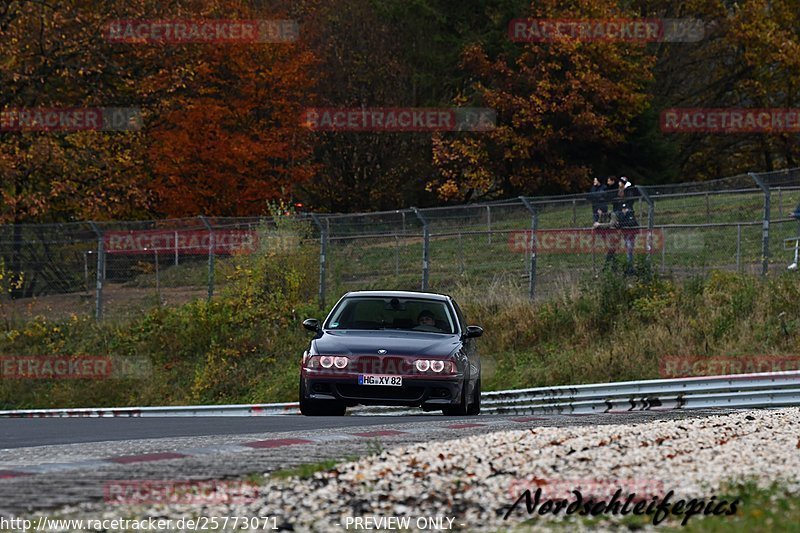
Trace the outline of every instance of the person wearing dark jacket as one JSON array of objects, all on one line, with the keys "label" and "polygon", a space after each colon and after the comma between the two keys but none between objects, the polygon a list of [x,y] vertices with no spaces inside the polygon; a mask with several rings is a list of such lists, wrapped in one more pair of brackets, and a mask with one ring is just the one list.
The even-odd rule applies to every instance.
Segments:
[{"label": "person wearing dark jacket", "polygon": [[606,248],[607,252],[604,265],[604,270],[610,267],[616,271],[616,264],[615,260],[616,250],[619,243],[619,237],[618,232],[619,224],[618,213],[612,210],[602,215],[599,220],[594,222],[593,228],[597,233]]},{"label": "person wearing dark jacket", "polygon": [[627,202],[621,205],[621,213],[618,220],[619,226],[622,232],[623,241],[625,246],[627,259],[626,274],[632,274],[634,271],[633,265],[635,241],[638,231],[639,224],[635,217],[634,211]]},{"label": "person wearing dark jacket", "polygon": [[620,214],[622,204],[625,203],[630,194],[631,185],[627,178],[623,177],[616,181],[616,187],[612,199],[612,210]]},{"label": "person wearing dark jacket", "polygon": [[615,176],[607,176],[605,181],[604,188],[605,192],[604,197],[606,203],[611,205],[611,211],[618,211],[617,206],[617,200],[619,188],[619,182]]},{"label": "person wearing dark jacket", "polygon": [[623,195],[630,208],[633,209],[633,199],[639,195],[638,191],[633,185],[629,178],[622,176],[619,181],[623,183]]},{"label": "person wearing dark jacket", "polygon": [[632,274],[634,270],[633,266],[635,241],[638,231],[638,222],[633,211],[628,204],[624,202],[620,204],[620,211],[616,211],[612,210],[607,221],[599,221],[594,223],[593,228],[602,230],[608,247],[606,259],[606,265],[607,267],[610,263],[613,269],[615,259],[616,247],[621,237],[625,247],[627,259],[625,274]]},{"label": "person wearing dark jacket", "polygon": [[599,178],[595,177],[593,181],[593,184],[587,196],[588,201],[591,203],[593,218],[593,222],[598,222],[608,210],[608,204],[606,201],[606,187],[601,183]]}]

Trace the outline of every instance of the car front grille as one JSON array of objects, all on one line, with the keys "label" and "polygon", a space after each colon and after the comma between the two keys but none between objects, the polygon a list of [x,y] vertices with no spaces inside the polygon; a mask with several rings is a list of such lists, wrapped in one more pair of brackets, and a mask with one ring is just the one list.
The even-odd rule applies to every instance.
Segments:
[{"label": "car front grille", "polygon": [[384,356],[362,355],[357,357],[351,365],[353,371],[363,374],[405,375],[412,372],[413,368],[410,358],[394,356]]}]

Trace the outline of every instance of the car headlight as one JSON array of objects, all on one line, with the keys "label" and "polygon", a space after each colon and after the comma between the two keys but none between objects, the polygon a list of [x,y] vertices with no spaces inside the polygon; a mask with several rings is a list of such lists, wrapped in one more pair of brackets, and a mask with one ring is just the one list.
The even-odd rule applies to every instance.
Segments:
[{"label": "car headlight", "polygon": [[430,361],[426,360],[417,360],[415,363],[416,369],[422,372],[429,370],[430,366]]},{"label": "car headlight", "polygon": [[437,359],[435,360],[430,360],[420,359],[415,361],[415,369],[420,372],[449,373],[457,373],[457,368],[454,361]]},{"label": "car headlight", "polygon": [[342,357],[336,356],[338,357],[335,357],[333,362],[335,367],[338,369],[342,369],[346,367],[348,363],[348,359],[346,357]]},{"label": "car headlight", "polygon": [[330,356],[322,356],[320,359],[320,364],[322,367],[327,369],[332,367],[334,363],[334,358]]}]

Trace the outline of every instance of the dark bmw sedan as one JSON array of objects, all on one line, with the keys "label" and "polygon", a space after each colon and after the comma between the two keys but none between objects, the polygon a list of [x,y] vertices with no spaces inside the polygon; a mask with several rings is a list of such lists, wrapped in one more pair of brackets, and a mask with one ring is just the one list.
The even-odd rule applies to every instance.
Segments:
[{"label": "dark bmw sedan", "polygon": [[484,332],[479,326],[466,326],[463,314],[455,301],[447,295],[418,292],[380,291],[349,292],[342,297],[322,324],[317,319],[307,319],[302,325],[316,334],[302,358],[299,399],[301,412],[305,415],[343,415],[349,405],[382,405],[417,406],[427,411],[441,410],[447,415],[474,415],[479,413],[481,388],[480,363],[474,340]]}]

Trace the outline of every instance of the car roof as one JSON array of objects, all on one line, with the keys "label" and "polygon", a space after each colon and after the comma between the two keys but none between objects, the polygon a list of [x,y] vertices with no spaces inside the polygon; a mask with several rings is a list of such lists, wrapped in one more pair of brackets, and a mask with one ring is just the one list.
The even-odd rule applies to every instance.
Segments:
[{"label": "car roof", "polygon": [[421,298],[442,301],[446,301],[450,299],[450,296],[436,293],[411,291],[381,291],[367,290],[365,291],[355,291],[349,292],[343,296],[345,297],[358,296],[381,297],[414,298]]}]

